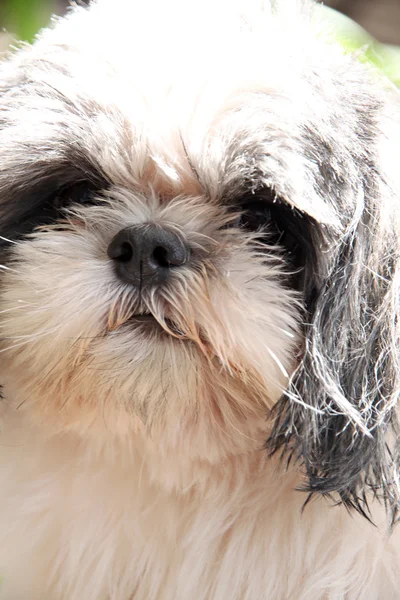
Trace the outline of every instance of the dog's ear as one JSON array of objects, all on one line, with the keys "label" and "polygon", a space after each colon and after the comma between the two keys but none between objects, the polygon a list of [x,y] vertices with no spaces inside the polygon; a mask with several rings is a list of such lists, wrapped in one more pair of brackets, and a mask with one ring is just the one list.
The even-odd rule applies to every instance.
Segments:
[{"label": "dog's ear", "polygon": [[[391,509],[394,520],[400,505],[396,408],[400,388],[399,339],[399,259],[400,255],[398,206],[400,191],[390,160],[399,155],[400,135],[382,135],[384,104],[381,97],[379,101],[367,104],[358,111],[358,122],[353,122],[358,140],[358,150],[347,157],[348,165],[358,173],[345,193],[343,187],[337,194],[337,213],[344,227],[340,232],[327,226],[314,228],[314,241],[319,262],[309,287],[312,292],[307,300],[309,313],[304,326],[304,345],[301,362],[293,376],[289,388],[275,408],[274,427],[266,447],[272,452],[284,450],[291,458],[302,460],[308,480],[303,488],[311,494],[327,495],[368,516],[368,498],[378,497]],[[324,178],[334,168],[332,160],[324,164]],[[341,183],[336,173],[337,186]],[[398,126],[392,121],[392,129]]]}]

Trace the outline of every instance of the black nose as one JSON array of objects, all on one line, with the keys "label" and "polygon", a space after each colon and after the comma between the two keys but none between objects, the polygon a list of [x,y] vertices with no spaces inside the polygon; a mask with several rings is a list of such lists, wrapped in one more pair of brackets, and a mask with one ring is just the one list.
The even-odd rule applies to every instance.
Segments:
[{"label": "black nose", "polygon": [[115,235],[109,246],[107,251],[109,258],[114,259],[117,275],[122,281],[139,287],[145,285],[157,285],[167,280],[173,270],[186,264],[190,257],[190,251],[184,241],[177,233],[154,224],[144,224],[125,228]]}]

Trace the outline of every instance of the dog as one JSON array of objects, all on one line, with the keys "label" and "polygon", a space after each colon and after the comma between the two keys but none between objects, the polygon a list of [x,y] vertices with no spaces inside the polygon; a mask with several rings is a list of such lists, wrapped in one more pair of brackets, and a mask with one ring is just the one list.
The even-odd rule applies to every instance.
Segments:
[{"label": "dog", "polygon": [[399,476],[398,461],[400,199],[398,92],[360,55],[350,55],[320,21],[320,7],[309,0],[158,1],[100,0],[76,7],[0,63],[0,381],[2,388],[0,450],[0,600],[372,600],[400,598]]}]

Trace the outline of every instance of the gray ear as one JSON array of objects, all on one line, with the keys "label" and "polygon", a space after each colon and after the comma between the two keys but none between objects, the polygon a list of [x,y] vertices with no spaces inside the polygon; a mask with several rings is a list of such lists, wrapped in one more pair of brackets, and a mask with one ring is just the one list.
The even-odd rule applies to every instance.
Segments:
[{"label": "gray ear", "polygon": [[359,173],[357,186],[353,186],[353,195],[338,199],[338,214],[342,217],[343,229],[341,234],[322,226],[316,239],[319,246],[320,265],[314,273],[313,294],[309,299],[309,312],[304,329],[304,346],[301,362],[293,377],[289,388],[274,410],[274,429],[266,446],[271,453],[282,451],[303,464],[307,478],[304,491],[328,495],[367,516],[369,498],[375,496],[388,505],[395,520],[399,509],[400,495],[398,472],[399,452],[397,443],[388,443],[397,437],[396,407],[400,389],[399,338],[399,255],[400,247],[397,220],[399,195],[387,185],[381,172],[381,162],[376,142],[378,129],[371,120],[371,112],[364,115],[360,112],[364,133],[360,127],[359,155],[351,158]]}]

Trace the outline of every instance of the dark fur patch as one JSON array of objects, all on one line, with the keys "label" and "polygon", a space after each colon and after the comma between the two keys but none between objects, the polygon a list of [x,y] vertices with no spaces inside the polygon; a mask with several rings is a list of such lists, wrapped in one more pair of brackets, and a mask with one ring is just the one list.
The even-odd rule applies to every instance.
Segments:
[{"label": "dark fur patch", "polygon": [[[53,201],[59,191],[70,185],[80,182],[86,182],[88,187],[94,190],[101,190],[107,187],[108,183],[105,177],[90,164],[80,161],[80,166],[73,165],[79,161],[71,159],[71,163],[49,165],[45,162],[41,165],[39,161],[31,169],[26,171],[24,178],[17,181],[11,180],[7,188],[2,194],[2,210],[0,214],[0,235],[13,241],[31,232],[38,226],[51,223],[60,217],[60,209]],[[6,240],[0,240],[0,247],[7,245]]]}]

